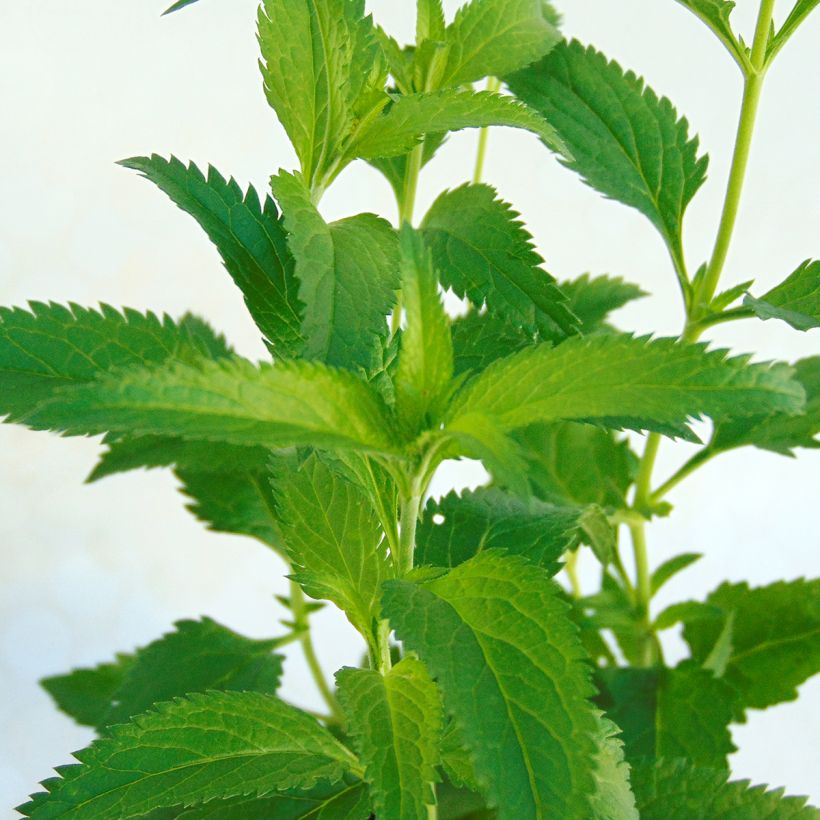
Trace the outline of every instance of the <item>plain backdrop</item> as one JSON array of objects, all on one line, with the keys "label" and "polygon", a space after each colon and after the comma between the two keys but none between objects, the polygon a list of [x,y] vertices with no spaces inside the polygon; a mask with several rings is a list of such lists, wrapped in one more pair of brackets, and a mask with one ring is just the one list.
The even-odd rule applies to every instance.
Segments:
[{"label": "plain backdrop", "polygon": [[[264,353],[240,298],[204,233],[148,183],[114,164],[117,159],[153,151],[208,163],[264,190],[270,172],[295,166],[295,157],[261,91],[254,33],[255,0],[210,0],[162,20],[163,0],[0,0],[0,304],[22,304],[29,299],[115,304],[180,314],[189,308],[210,319],[249,357]],[[61,438],[0,426],[0,807],[1,816],[92,737],[57,711],[36,683],[42,676],[101,661],[160,636],[176,619],[207,614],[252,637],[276,634],[283,612],[272,596],[285,590],[282,562],[252,540],[207,533],[187,512],[168,472],[135,473],[84,486],[99,447],[94,440]],[[674,492],[675,514],[649,529],[653,564],[679,551],[703,551],[705,560],[664,589],[657,606],[707,592],[725,578],[760,583],[818,573],[818,454],[804,451],[795,461],[749,449],[725,456]],[[622,275],[654,294],[617,315],[622,328],[675,335],[681,326],[681,306],[662,243],[644,216],[598,196],[565,170],[529,135],[500,129],[492,134],[486,178],[522,212],[551,271],[563,278],[590,272]],[[724,275],[728,286],[754,277],[762,293],[820,249],[820,104],[820,11],[784,50],[767,82],[736,239]],[[739,105],[740,77],[736,67],[707,29],[672,0],[564,0],[565,30],[643,75],[685,113],[711,157],[709,180],[690,208],[686,228],[690,269],[702,262],[713,243]],[[803,685],[801,701],[756,714],[732,732],[742,750],[732,759],[735,774],[820,798],[817,765],[820,730],[820,683]],[[820,333],[801,334],[775,322],[747,322],[711,332],[714,342],[766,358],[790,359],[818,352]],[[328,218],[371,210],[396,218],[388,185],[370,168],[358,164],[345,172],[322,203]],[[420,207],[471,175],[477,138],[474,132],[454,136],[421,180]],[[314,620],[319,654],[328,673],[360,657],[361,646],[343,618],[329,608]],[[411,38],[414,5],[408,0],[375,0],[369,4],[381,23],[405,41]],[[318,701],[297,651],[288,660],[284,696],[313,707]],[[451,464],[436,483],[436,492],[482,480],[480,466]],[[665,477],[692,452],[686,444],[664,445],[656,475]],[[748,33],[758,3],[738,0],[737,25]]]}]

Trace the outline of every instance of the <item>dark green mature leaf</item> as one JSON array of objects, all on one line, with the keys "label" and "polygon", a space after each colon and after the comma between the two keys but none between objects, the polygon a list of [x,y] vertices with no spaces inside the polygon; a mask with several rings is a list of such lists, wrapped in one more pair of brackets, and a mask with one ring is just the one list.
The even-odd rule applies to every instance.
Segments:
[{"label": "dark green mature leaf", "polygon": [[687,8],[704,22],[720,40],[738,64],[744,70],[750,66],[748,51],[739,41],[731,26],[730,17],[736,3],[731,0],[676,0],[682,5]]},{"label": "dark green mature leaf", "polygon": [[376,816],[401,820],[428,820],[428,807],[436,803],[432,786],[438,779],[436,768],[439,757],[438,745],[442,724],[442,711],[440,695],[425,666],[417,658],[407,657],[383,675],[380,671],[346,668],[337,673],[338,693],[348,720],[348,728],[365,769],[365,778],[372,794],[372,807]]},{"label": "dark green mature leaf", "polygon": [[495,361],[534,344],[535,337],[514,324],[505,321],[499,317],[471,310],[466,315],[453,320],[451,325],[454,353],[454,371],[457,376],[469,371],[480,372]]},{"label": "dark green mature leaf", "polygon": [[719,769],[727,769],[727,755],[735,751],[728,728],[732,718],[733,689],[708,671],[689,661],[673,669],[612,668],[599,670],[598,678],[602,691],[597,702],[621,729],[628,760],[642,758],[685,757],[698,765]]},{"label": "dark green mature leaf", "polygon": [[481,414],[492,419],[503,430],[513,430],[538,422],[565,420],[596,420],[609,425],[634,429],[680,430],[687,419],[704,413],[718,420],[741,410],[746,415],[773,412],[799,413],[803,408],[806,395],[801,385],[791,379],[792,370],[784,365],[749,365],[746,357],[727,359],[725,351],[707,351],[704,346],[683,344],[671,339],[650,340],[623,335],[596,335],[584,338],[574,337],[554,349],[543,343],[498,361],[470,381],[455,397],[448,414],[450,424],[465,414]]},{"label": "dark green mature leaf", "polygon": [[644,213],[660,231],[674,256],[681,256],[681,228],[686,207],[705,179],[707,159],[697,157],[697,139],[689,139],[686,119],[678,119],[676,111],[666,98],[660,98],[634,74],[623,70],[594,49],[573,41],[558,46],[540,62],[508,78],[508,85],[517,97],[542,114],[555,128],[573,156],[564,163],[581,175],[584,181],[607,197],[615,199]]},{"label": "dark green mature leaf", "polygon": [[203,357],[222,358],[228,354],[223,342],[205,323],[193,317],[185,317],[176,323],[166,316],[160,318],[152,313],[142,314],[130,309],[120,312],[105,304],[97,311],[72,304],[68,306],[32,302],[29,311],[18,308],[0,308],[0,413],[19,417],[65,388],[90,382],[111,370],[180,361],[187,362],[199,361]]},{"label": "dark green mature leaf", "polygon": [[801,25],[809,14],[817,7],[820,0],[796,0],[792,10],[777,33],[770,40],[767,49],[767,61],[770,61],[779,51]]},{"label": "dark green mature leaf", "polygon": [[364,490],[342,477],[314,454],[300,465],[296,457],[279,457],[273,463],[273,484],[283,541],[294,568],[293,576],[312,598],[330,600],[340,607],[366,640],[372,643],[378,618],[381,583],[389,574],[386,551],[378,518]]},{"label": "dark green mature leaf", "polygon": [[554,279],[541,267],[543,260],[536,251],[531,237],[510,205],[498,198],[494,189],[486,185],[467,185],[440,195],[422,222],[422,232],[433,253],[434,264],[441,275],[443,285],[452,289],[462,298],[467,297],[479,309],[486,303],[488,310],[531,332],[541,331],[551,337],[571,334],[576,327],[576,321]]},{"label": "dark green mature leaf", "polygon": [[709,595],[706,602],[712,609],[712,616],[685,620],[684,636],[692,649],[693,657],[703,663],[709,657],[724,628],[727,617],[733,617],[731,641],[732,650],[725,668],[724,678],[738,692],[739,719],[744,708],[763,709],[778,703],[797,699],[797,687],[820,670],[820,580],[809,581],[800,580],[792,582],[780,582],[764,587],[751,588],[745,583],[733,584],[725,583]]},{"label": "dark green mature leaf", "polygon": [[169,161],[157,155],[127,159],[120,164],[137,171],[160,188],[175,204],[198,222],[216,247],[229,274],[242,292],[250,313],[275,355],[287,357],[298,355],[301,348],[300,328],[302,307],[298,299],[293,260],[288,250],[284,227],[273,200],[267,196],[262,204],[257,192],[250,186],[246,194],[234,179],[226,179],[210,165],[206,177],[193,162],[187,166],[172,155]]},{"label": "dark green mature leaf", "polygon": [[758,820],[817,820],[820,814],[816,809],[806,806],[806,797],[783,797],[783,789],[768,791],[766,786],[750,786],[749,781],[727,782],[727,772],[694,767],[689,761],[679,760],[645,761],[633,765],[631,781],[642,820]]},{"label": "dark green mature leaf", "polygon": [[398,245],[395,233],[389,223],[371,214],[363,214],[328,225],[311,201],[310,193],[299,179],[289,174],[282,173],[272,179],[272,188],[283,210],[289,246],[295,260],[301,302],[305,305],[302,334],[305,340],[304,357],[351,369],[366,368],[370,365],[376,340],[387,333],[386,315],[392,308],[399,283],[398,270]]},{"label": "dark green mature leaf", "polygon": [[110,736],[96,742],[76,755],[81,764],[61,768],[59,777],[43,783],[49,792],[35,795],[32,801],[19,809],[25,815],[41,820],[69,815],[77,820],[130,818],[161,808],[198,804],[213,799],[255,795],[264,796],[283,789],[308,788],[321,781],[336,782],[356,764],[354,756],[311,717],[272,696],[253,692],[210,692],[165,704],[125,725],[112,728]]},{"label": "dark green mature leaf", "polygon": [[223,363],[205,362],[198,366],[180,365],[159,369],[143,368],[103,377],[90,384],[62,390],[55,398],[40,403],[35,409],[16,420],[38,429],[53,429],[72,435],[93,435],[107,432],[178,437],[266,447],[282,447],[297,445],[390,452],[395,448],[386,406],[374,390],[352,374],[315,363],[293,361],[256,367],[242,360]]},{"label": "dark green mature leaf", "polygon": [[500,820],[539,816],[588,817],[589,795],[594,791],[594,735],[600,722],[588,698],[593,692],[584,653],[557,587],[545,573],[522,559],[497,552],[485,552],[443,575],[423,582],[391,581],[385,585],[384,610],[401,641],[419,654],[438,682],[446,704],[474,757],[476,777],[497,809]]},{"label": "dark green mature leaf", "polygon": [[749,306],[760,319],[767,320],[773,318],[783,320],[796,329],[804,331],[820,327],[820,260],[806,260],[785,281],[758,299],[748,295],[744,298],[744,305]]},{"label": "dark green mature leaf", "polygon": [[445,39],[448,49],[448,62],[441,81],[441,85],[456,86],[474,82],[488,76],[500,77],[525,66],[540,58],[556,45],[560,39],[560,34],[552,24],[541,0],[472,0],[459,10],[454,21],[447,29]]},{"label": "dark green mature leaf", "polygon": [[197,621],[180,621],[175,624],[176,629],[132,655],[119,656],[116,663],[103,665],[91,670],[77,670],[69,674],[45,679],[41,684],[55,699],[59,707],[81,723],[102,730],[107,726],[124,722],[150,708],[153,704],[189,694],[211,690],[255,691],[274,694],[278,687],[282,669],[282,657],[272,653],[278,642],[274,640],[261,641],[245,638],[208,618]]},{"label": "dark green mature leaf", "polygon": [[559,283],[559,288],[568,300],[568,307],[580,322],[580,329],[585,335],[606,328],[606,320],[609,314],[632,301],[642,298],[647,295],[642,289],[617,277],[602,276],[592,277],[587,273],[575,279]]},{"label": "dark green mature leaf", "polygon": [[567,549],[576,544],[582,511],[576,508],[556,506],[535,500],[524,500],[495,489],[480,489],[459,494],[452,492],[439,501],[429,501],[417,532],[416,563],[444,567],[456,567],[484,550],[500,548],[524,557],[554,573],[557,569],[556,562]]}]

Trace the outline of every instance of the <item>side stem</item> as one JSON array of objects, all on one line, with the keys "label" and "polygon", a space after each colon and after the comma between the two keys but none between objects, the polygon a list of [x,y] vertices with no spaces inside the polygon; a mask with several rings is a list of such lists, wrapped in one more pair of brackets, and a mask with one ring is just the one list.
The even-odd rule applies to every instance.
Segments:
[{"label": "side stem", "polygon": [[[489,135],[489,128],[485,127],[480,130],[477,155],[475,169],[473,179],[473,184],[478,184],[482,181],[487,152]],[[499,91],[501,87],[501,80],[495,77],[488,78],[486,90],[489,92],[495,93]]]}]

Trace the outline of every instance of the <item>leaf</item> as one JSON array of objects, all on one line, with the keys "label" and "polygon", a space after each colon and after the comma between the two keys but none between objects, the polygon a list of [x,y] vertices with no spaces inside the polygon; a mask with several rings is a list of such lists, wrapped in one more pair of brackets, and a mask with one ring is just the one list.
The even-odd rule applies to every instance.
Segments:
[{"label": "leaf", "polygon": [[744,305],[751,308],[758,317],[764,320],[773,319],[783,320],[796,329],[804,331],[820,327],[820,260],[807,260],[782,283],[757,300],[748,294],[744,300]]},{"label": "leaf", "polygon": [[720,40],[744,72],[750,65],[749,54],[735,34],[731,26],[730,17],[736,3],[731,0],[676,0],[682,5],[687,8],[707,25]]},{"label": "leaf", "polygon": [[401,231],[401,269],[402,291],[407,320],[402,336],[395,381],[397,417],[409,432],[417,433],[437,425],[449,397],[453,372],[453,351],[449,320],[439,295],[437,278],[432,266],[430,254],[420,236],[406,225]]},{"label": "leaf", "polygon": [[580,321],[580,328],[584,335],[607,328],[605,323],[610,313],[635,300],[645,297],[646,293],[636,285],[628,283],[619,277],[602,276],[592,277],[587,273],[575,279],[559,283],[560,290],[568,300],[568,308]]},{"label": "leaf", "polygon": [[436,805],[432,785],[437,781],[438,745],[442,721],[441,698],[423,663],[412,657],[407,657],[383,675],[379,671],[345,668],[336,675],[340,699],[347,717],[350,732],[365,768],[365,778],[370,788],[374,813],[378,816],[400,820],[428,820],[428,806]]},{"label": "leaf", "polygon": [[604,717],[600,722],[600,726],[597,739],[599,745],[595,775],[598,786],[591,797],[592,820],[640,820],[635,804],[635,798],[631,790],[629,781],[630,767],[624,760],[623,744],[619,738],[619,728]]},{"label": "leaf", "polygon": [[416,563],[454,568],[487,549],[504,549],[513,554],[520,555],[554,573],[558,570],[556,562],[566,550],[576,543],[581,514],[578,509],[556,506],[535,500],[524,500],[496,489],[465,491],[460,495],[453,491],[438,502],[429,501],[417,531]]},{"label": "leaf", "polygon": [[678,119],[676,111],[666,98],[660,98],[633,73],[627,72],[591,47],[585,48],[576,41],[561,43],[539,63],[507,78],[510,89],[521,100],[542,114],[555,128],[572,156],[563,163],[581,175],[585,182],[605,196],[637,209],[647,216],[661,233],[674,257],[682,256],[681,226],[686,207],[705,180],[708,158],[698,158],[698,141],[689,137],[686,119]]},{"label": "leaf", "polygon": [[120,312],[105,304],[97,311],[71,304],[67,307],[52,303],[31,302],[29,311],[18,308],[0,308],[0,414],[9,414],[16,419],[65,388],[86,383],[111,370],[176,361],[198,361],[203,357],[224,358],[224,353],[214,354],[219,340],[207,326],[192,317],[186,317],[176,323],[166,316],[160,318],[152,313],[142,314],[127,308]]},{"label": "leaf", "polygon": [[796,0],[792,10],[777,33],[769,40],[766,56],[767,63],[771,61],[804,21],[807,16],[817,7],[820,0]]},{"label": "leaf", "polygon": [[298,155],[303,178],[311,191],[323,188],[335,173],[359,117],[368,115],[371,108],[379,109],[388,99],[384,91],[386,68],[370,17],[364,17],[364,0],[348,0],[341,4],[336,0],[264,0],[258,15],[258,36],[262,57],[261,66],[267,98],[283,125]]},{"label": "leaf", "polygon": [[803,408],[805,396],[802,386],[791,379],[791,368],[777,364],[748,365],[745,357],[727,359],[725,351],[708,351],[701,345],[682,344],[670,339],[635,338],[624,334],[570,339],[554,349],[544,343],[499,360],[469,382],[458,392],[448,413],[448,426],[464,414],[481,414],[494,420],[501,430],[513,430],[538,422],[565,420],[597,420],[604,424],[632,429],[680,430],[686,419],[705,413],[719,420],[739,411],[746,415],[769,412],[799,413]]},{"label": "leaf", "polygon": [[310,193],[296,177],[282,172],[271,181],[273,191],[283,210],[290,249],[295,259],[300,301],[305,305],[302,334],[305,340],[304,357],[351,369],[367,368],[370,364],[376,339],[387,334],[386,315],[395,303],[395,291],[398,287],[398,248],[395,232],[387,222],[371,214],[363,214],[327,225],[310,199]]},{"label": "leaf", "polygon": [[[410,154],[406,153],[400,156],[371,158],[366,161],[383,174],[390,184],[396,197],[397,202],[400,203],[404,194],[404,188],[407,177]],[[425,134],[422,140],[422,162],[421,171],[433,159],[441,146],[446,142],[447,132],[438,134]]]},{"label": "leaf", "polygon": [[161,435],[266,447],[285,447],[295,445],[390,452],[394,449],[386,407],[376,392],[354,375],[316,363],[291,361],[257,368],[242,360],[223,363],[205,362],[198,366],[178,365],[161,369],[143,368],[103,377],[84,386],[66,389],[17,420],[33,428],[58,430],[70,435],[94,435],[108,431],[136,435]]},{"label": "leaf", "polygon": [[[62,709],[83,724],[102,730],[107,726],[124,722],[148,709],[154,704],[192,693],[210,691],[253,691],[274,694],[278,688],[282,670],[282,657],[273,653],[277,640],[249,640],[206,617],[198,621],[180,621],[175,624],[176,629],[132,655],[119,656],[116,664],[105,664],[92,670],[77,670],[69,674],[45,679],[42,684]],[[95,697],[94,703],[82,704],[80,711],[72,710],[73,696],[89,685]]]},{"label": "leaf", "polygon": [[385,585],[384,610],[401,641],[419,654],[441,687],[446,709],[452,715],[474,757],[476,778],[498,809],[499,819],[547,816],[586,817],[594,784],[595,734],[598,724],[595,710],[586,698],[593,693],[584,653],[557,587],[544,571],[519,558],[492,551],[481,554],[444,575],[424,582],[390,581]]},{"label": "leaf", "polygon": [[69,815],[77,820],[131,818],[160,808],[197,804],[213,799],[255,795],[263,797],[281,789],[308,788],[321,781],[336,782],[356,763],[351,753],[312,718],[272,696],[253,692],[210,692],[167,703],[125,725],[114,727],[109,735],[76,755],[81,764],[60,768],[60,777],[45,782],[48,792],[37,795],[19,811],[38,820]]},{"label": "leaf", "polygon": [[698,553],[684,553],[675,556],[658,566],[652,574],[650,583],[653,596],[670,580],[678,574],[702,558],[702,554]]},{"label": "leaf", "polygon": [[351,622],[368,642],[372,644],[378,619],[381,583],[389,574],[385,545],[377,516],[365,492],[351,482],[344,479],[314,454],[300,465],[295,457],[280,456],[273,463],[273,484],[283,541],[294,570],[294,577],[312,598],[331,600],[344,611]]},{"label": "leaf", "polygon": [[423,135],[491,126],[507,126],[532,131],[556,151],[563,152],[562,144],[551,125],[539,114],[509,96],[484,91],[476,92],[468,90],[448,89],[396,97],[390,106],[350,147],[350,156],[370,160],[375,158],[399,156],[407,153],[418,143]]},{"label": "leaf", "polygon": [[733,649],[726,666],[724,679],[738,691],[739,720],[745,708],[763,709],[781,702],[797,699],[797,687],[820,670],[820,580],[809,581],[799,580],[791,582],[780,582],[763,587],[751,588],[745,583],[725,583],[707,597],[706,602],[712,609],[711,617],[685,620],[684,636],[696,660],[703,663],[712,651],[723,629],[726,618],[733,617],[732,644]]},{"label": "leaf", "polygon": [[445,37],[445,18],[441,0],[417,0],[416,46],[420,46],[425,40],[443,41]]},{"label": "leaf", "polygon": [[206,176],[193,162],[187,166],[173,156],[168,161],[155,154],[150,157],[136,157],[122,161],[120,165],[137,171],[160,188],[175,204],[198,222],[216,247],[229,274],[243,294],[247,308],[275,356],[291,357],[298,355],[301,348],[300,328],[302,307],[298,299],[293,260],[288,250],[284,227],[273,200],[266,196],[263,203],[252,186],[245,193],[234,179],[226,179],[210,165]]},{"label": "leaf", "polygon": [[163,16],[180,10],[199,1],[197,0],[178,0],[174,4],[163,12]]},{"label": "leaf", "polygon": [[456,376],[472,371],[479,372],[483,370],[493,362],[535,343],[535,336],[496,316],[471,310],[464,316],[453,320],[451,326],[454,354],[454,371]]},{"label": "leaf", "polygon": [[642,820],[758,820],[816,820],[819,811],[805,805],[806,797],[783,797],[783,789],[768,791],[766,786],[750,786],[749,781],[727,782],[727,772],[695,767],[685,760],[664,760],[655,762],[646,761],[632,767],[632,782]]},{"label": "leaf", "polygon": [[459,297],[466,297],[479,309],[486,303],[488,310],[533,333],[540,331],[559,338],[574,332],[576,321],[554,279],[542,267],[543,261],[534,248],[532,238],[511,206],[497,197],[496,191],[488,185],[466,185],[440,195],[423,220],[422,230],[445,288],[452,288]]},{"label": "leaf", "polygon": [[685,757],[697,765],[728,770],[727,756],[735,750],[728,728],[732,718],[733,690],[725,683],[689,660],[673,669],[610,668],[598,670],[598,679],[602,690],[598,703],[621,729],[627,757],[630,761],[642,758]]},{"label": "leaf", "polygon": [[502,77],[541,58],[560,41],[560,34],[549,20],[541,0],[472,0],[459,10],[453,22],[447,29],[445,40],[449,48],[447,65],[441,85],[456,86],[474,82],[488,76]]}]

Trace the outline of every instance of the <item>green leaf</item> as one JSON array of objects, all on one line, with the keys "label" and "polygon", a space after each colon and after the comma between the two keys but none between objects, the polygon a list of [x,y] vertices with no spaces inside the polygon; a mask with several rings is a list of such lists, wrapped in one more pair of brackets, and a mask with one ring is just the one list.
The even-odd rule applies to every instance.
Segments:
[{"label": "green leaf", "polygon": [[486,303],[488,310],[533,333],[539,330],[548,335],[562,337],[575,331],[576,321],[554,279],[542,267],[543,261],[534,248],[532,238],[510,205],[498,198],[494,189],[486,185],[467,185],[440,195],[424,219],[421,232],[432,251],[435,266],[441,273],[443,286],[453,289],[458,296],[468,298],[479,309]]},{"label": "green leaf", "polygon": [[49,792],[35,795],[32,801],[19,809],[25,815],[40,820],[68,815],[78,820],[130,818],[162,808],[201,803],[213,799],[255,795],[263,797],[282,789],[309,788],[320,781],[336,782],[356,764],[352,754],[312,718],[272,696],[253,692],[210,692],[167,703],[125,725],[112,728],[110,736],[96,742],[76,755],[81,764],[60,768],[60,776],[44,783]]},{"label": "green leaf", "polygon": [[688,137],[688,122],[680,118],[667,98],[660,98],[633,73],[627,72],[591,47],[586,48],[576,41],[562,43],[540,62],[508,78],[508,86],[518,98],[542,114],[556,129],[573,157],[564,164],[581,175],[585,182],[605,196],[637,209],[647,216],[661,233],[675,258],[682,257],[681,228],[686,207],[706,178],[707,158],[698,158],[698,141]]},{"label": "green leaf", "polygon": [[467,788],[475,792],[479,792],[481,787],[476,783],[474,774],[472,755],[465,745],[463,735],[454,721],[450,720],[442,735],[440,745],[441,765],[449,781],[456,786]]},{"label": "green leaf", "polygon": [[504,76],[539,59],[558,43],[561,35],[551,23],[541,0],[472,0],[459,10],[452,24],[448,26],[445,39],[449,48],[448,61],[441,83],[448,86],[457,86],[474,82],[488,76]]},{"label": "green leaf", "polygon": [[[278,687],[282,669],[282,657],[273,653],[277,640],[250,640],[207,618],[197,621],[180,621],[175,624],[176,629],[132,655],[119,656],[116,664],[105,664],[92,670],[77,670],[67,675],[48,678],[41,683],[61,708],[81,723],[102,730],[107,726],[124,722],[150,708],[153,704],[189,694],[211,690],[230,691],[254,691],[274,694]],[[77,702],[87,685],[89,700]]]},{"label": "green leaf", "polygon": [[608,328],[605,323],[609,314],[632,301],[643,298],[647,294],[638,286],[625,282],[621,277],[598,276],[593,278],[587,273],[575,279],[559,283],[560,290],[568,300],[568,308],[579,320],[582,333],[587,334]]},{"label": "green leaf", "polygon": [[331,600],[342,609],[364,638],[372,644],[378,619],[381,584],[389,574],[386,551],[378,518],[364,490],[342,477],[314,454],[300,465],[296,457],[279,456],[273,463],[273,484],[283,541],[294,568],[293,578],[300,583],[311,598]]},{"label": "green leaf", "polygon": [[702,558],[702,554],[696,553],[684,553],[675,556],[658,566],[652,574],[650,583],[653,596],[669,581],[678,574]]},{"label": "green leaf", "polygon": [[779,319],[786,322],[796,329],[804,331],[820,327],[820,260],[806,260],[785,281],[758,299],[748,295],[744,298],[744,305],[751,308],[758,317],[764,320]]},{"label": "green leaf", "polygon": [[97,311],[71,304],[66,307],[52,303],[31,302],[29,311],[18,308],[0,308],[0,413],[18,417],[58,394],[64,388],[87,383],[112,370],[177,361],[194,362],[204,357],[223,358],[228,352],[219,350],[221,340],[200,320],[186,316],[176,324],[166,316],[160,318],[152,313],[142,314],[127,308],[120,312],[105,304]]},{"label": "green leaf", "polygon": [[370,159],[403,155],[412,149],[426,133],[438,133],[493,126],[507,126],[532,131],[556,151],[563,152],[563,147],[553,128],[541,115],[509,96],[483,91],[448,89],[396,97],[385,113],[373,121],[371,127],[363,132],[350,148],[351,157]]},{"label": "green leaf", "polygon": [[[398,203],[401,203],[408,172],[408,165],[410,158],[410,153],[398,156],[367,159],[367,162],[382,173],[390,184],[396,197]],[[447,132],[439,134],[425,134],[422,140],[422,170],[432,160],[440,148],[446,141]]]},{"label": "green leaf", "polygon": [[427,40],[441,41],[445,40],[445,18],[441,0],[417,0],[416,46],[420,46]]},{"label": "green leaf", "polygon": [[717,769],[728,769],[727,756],[735,751],[728,728],[732,718],[733,690],[726,683],[689,660],[673,669],[610,668],[598,670],[598,678],[602,691],[597,702],[621,729],[628,760],[642,758],[685,757],[696,764]]},{"label": "green leaf", "polygon": [[816,820],[820,814],[816,809],[806,806],[806,797],[783,797],[783,789],[768,791],[766,786],[750,786],[749,781],[727,782],[727,772],[694,767],[689,761],[679,760],[646,761],[632,767],[632,782],[642,820],[772,820]]},{"label": "green leaf", "polygon": [[424,582],[392,581],[385,585],[384,610],[399,638],[420,655],[441,687],[447,711],[451,713],[474,757],[476,776],[502,820],[545,816],[588,817],[589,795],[594,791],[594,738],[598,725],[597,713],[586,698],[593,693],[586,658],[557,587],[544,571],[519,558],[495,552],[484,552],[444,575]]},{"label": "green leaf", "polygon": [[407,323],[402,335],[400,351],[395,379],[397,417],[410,433],[416,433],[435,425],[439,420],[450,394],[453,371],[453,352],[449,318],[445,312],[430,254],[419,234],[406,225],[401,232],[401,269],[402,291]]},{"label": "green leaf", "polygon": [[696,660],[704,663],[711,653],[723,630],[727,618],[733,617],[732,649],[723,678],[737,690],[740,711],[746,708],[763,709],[781,702],[795,700],[797,696],[797,687],[820,670],[820,580],[809,581],[799,580],[791,582],[780,582],[763,587],[751,588],[745,583],[725,583],[707,597],[706,604],[712,608],[712,616],[686,620],[684,634]]},{"label": "green leaf", "polygon": [[335,174],[359,118],[370,116],[373,108],[376,112],[389,100],[384,92],[386,68],[370,17],[364,17],[364,0],[348,0],[341,4],[336,0],[264,0],[258,15],[258,32],[262,58],[261,67],[268,101],[276,112],[298,155],[303,178],[311,191],[322,189]]},{"label": "green leaf", "polygon": [[781,411],[794,414],[803,410],[805,394],[801,385],[791,379],[792,369],[780,364],[749,365],[747,357],[728,359],[724,350],[707,352],[704,346],[683,344],[671,339],[650,340],[623,335],[594,336],[583,338],[575,337],[554,348],[544,344],[529,348],[498,361],[467,383],[455,397],[448,413],[448,425],[464,414],[481,414],[494,420],[501,430],[513,430],[538,422],[565,420],[596,420],[612,426],[634,429],[681,430],[687,419],[704,414],[720,419],[741,411],[745,415]]},{"label": "green leaf", "polygon": [[293,361],[255,367],[241,359],[224,363],[204,362],[200,366],[178,365],[159,369],[143,368],[103,377],[87,385],[61,390],[57,396],[17,419],[33,428],[58,430],[70,435],[94,435],[108,431],[136,435],[160,435],[266,447],[284,447],[294,445],[390,452],[395,448],[387,409],[375,391],[354,375],[316,363]]},{"label": "green leaf", "polygon": [[739,41],[731,26],[730,17],[736,3],[731,0],[676,0],[682,5],[688,9],[705,23],[721,41],[744,72],[751,66],[748,51]]},{"label": "green leaf", "polygon": [[796,0],[794,7],[775,36],[770,39],[767,49],[766,59],[769,63],[800,26],[811,12],[817,7],[820,0]]},{"label": "green leaf", "polygon": [[454,371],[456,376],[472,371],[479,372],[498,359],[509,355],[535,343],[535,337],[519,327],[496,316],[471,310],[466,315],[453,320],[451,326],[454,354]]},{"label": "green leaf", "polygon": [[301,348],[300,328],[302,307],[298,300],[293,260],[288,250],[284,227],[273,200],[267,196],[262,204],[257,192],[250,186],[246,194],[234,179],[226,179],[210,165],[206,177],[193,162],[187,166],[173,156],[168,161],[156,154],[149,157],[136,157],[120,162],[123,166],[137,171],[160,188],[174,203],[198,222],[216,247],[229,274],[243,294],[247,308],[275,355],[287,357],[297,356]]},{"label": "green leaf", "polygon": [[370,365],[376,340],[387,333],[386,315],[395,303],[395,291],[398,287],[398,248],[395,232],[387,222],[371,214],[363,214],[328,225],[311,201],[309,192],[297,177],[282,173],[272,178],[272,189],[283,210],[289,246],[295,260],[301,302],[305,305],[302,334],[305,340],[304,357],[351,369],[366,368]]},{"label": "green leaf", "polygon": [[199,1],[197,0],[178,0],[164,12],[163,11],[163,16],[180,10]]},{"label": "green leaf", "polygon": [[569,507],[560,507],[535,500],[525,500],[495,489],[480,489],[459,494],[452,492],[437,502],[431,500],[426,507],[424,517],[417,527],[416,563],[444,567],[456,567],[485,550],[499,548],[524,557],[554,573],[558,569],[556,562],[566,550],[576,544],[582,511]]},{"label": "green leaf", "polygon": [[591,817],[595,820],[639,820],[634,797],[629,783],[630,766],[625,762],[623,744],[619,737],[620,729],[613,723],[605,718],[600,720],[600,726],[597,739],[599,746],[596,760],[597,764],[595,772],[597,787],[591,798]]},{"label": "green leaf", "polygon": [[348,721],[348,728],[365,769],[365,778],[372,794],[372,807],[376,816],[401,820],[428,820],[428,807],[436,803],[431,785],[437,781],[438,745],[442,723],[442,711],[439,693],[424,665],[414,657],[407,657],[383,675],[380,671],[346,668],[337,673],[338,692]]}]

